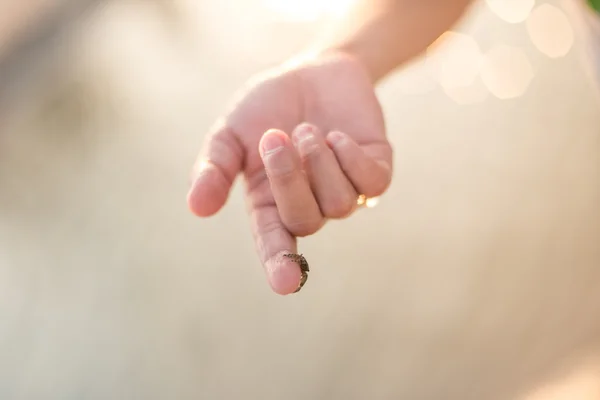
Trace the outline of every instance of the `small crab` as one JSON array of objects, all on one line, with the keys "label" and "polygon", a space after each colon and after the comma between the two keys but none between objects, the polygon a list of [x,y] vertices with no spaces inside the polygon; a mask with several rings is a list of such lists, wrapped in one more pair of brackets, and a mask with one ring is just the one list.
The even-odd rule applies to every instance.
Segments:
[{"label": "small crab", "polygon": [[302,276],[299,285],[297,289],[294,293],[299,292],[305,284],[308,278],[308,272],[310,271],[308,262],[302,254],[285,254],[284,256],[290,259],[298,264],[300,268]]}]

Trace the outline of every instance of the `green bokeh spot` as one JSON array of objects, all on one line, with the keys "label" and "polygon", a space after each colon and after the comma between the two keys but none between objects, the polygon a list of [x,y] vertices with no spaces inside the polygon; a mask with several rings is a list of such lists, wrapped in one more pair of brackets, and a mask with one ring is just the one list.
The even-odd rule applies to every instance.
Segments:
[{"label": "green bokeh spot", "polygon": [[600,0],[587,0],[588,4],[595,10],[599,12],[600,12]]}]

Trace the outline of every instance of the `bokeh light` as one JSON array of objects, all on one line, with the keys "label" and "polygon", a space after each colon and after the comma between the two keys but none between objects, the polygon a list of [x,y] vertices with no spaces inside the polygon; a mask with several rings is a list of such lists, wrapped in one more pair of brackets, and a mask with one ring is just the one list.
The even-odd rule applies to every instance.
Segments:
[{"label": "bokeh light", "polygon": [[535,9],[527,21],[527,29],[530,39],[538,50],[542,53],[551,58],[557,58],[565,56],[571,49],[574,43],[574,31],[567,17],[563,11],[556,7],[549,4],[543,4]]},{"label": "bokeh light", "polygon": [[461,87],[442,87],[445,94],[453,101],[460,105],[468,105],[480,103],[487,99],[489,95],[489,92],[479,78],[472,85]]},{"label": "bokeh light", "polygon": [[488,94],[484,86],[479,83],[479,76],[483,61],[483,55],[477,42],[469,35],[453,32],[446,32],[427,49],[427,69],[431,71],[447,96],[459,104],[471,104],[483,101]]},{"label": "bokeh light", "polygon": [[405,65],[401,67],[401,71],[395,78],[395,82],[394,87],[403,94],[408,95],[419,95],[429,93],[433,91],[437,88],[438,83],[434,74],[427,62],[427,57],[419,57],[418,59],[410,61]]},{"label": "bokeh light", "polygon": [[535,4],[535,0],[486,0],[488,7],[499,17],[505,21],[511,23],[519,23],[525,21],[530,14]]},{"label": "bokeh light", "polygon": [[441,85],[448,88],[463,87],[473,84],[480,71],[482,63],[482,53],[476,41],[471,37],[464,34],[453,32],[447,32],[442,35],[428,48],[427,53],[428,63]]},{"label": "bokeh light", "polygon": [[358,196],[356,203],[358,207],[363,207],[372,208],[376,206],[379,202],[379,197],[376,197],[368,198],[363,194],[362,194]]},{"label": "bokeh light", "polygon": [[359,206],[360,207],[365,205],[367,200],[367,198],[364,194],[360,194],[357,199],[356,202],[357,206]]},{"label": "bokeh light", "polygon": [[368,198],[365,203],[365,204],[367,208],[372,208],[378,205],[380,200],[380,198],[378,197],[374,197],[372,198]]},{"label": "bokeh light", "polygon": [[509,99],[518,97],[524,94],[534,76],[533,69],[526,55],[521,49],[505,45],[498,45],[490,50],[485,56],[481,72],[481,77],[484,84],[493,95],[501,99]]}]

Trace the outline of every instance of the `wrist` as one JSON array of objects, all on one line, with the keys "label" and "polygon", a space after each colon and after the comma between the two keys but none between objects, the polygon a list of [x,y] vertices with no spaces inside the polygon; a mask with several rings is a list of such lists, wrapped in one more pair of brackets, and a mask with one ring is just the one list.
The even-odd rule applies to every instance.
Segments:
[{"label": "wrist", "polygon": [[424,0],[420,1],[380,0],[363,0],[340,25],[334,24],[332,30],[323,36],[313,49],[305,54],[311,57],[343,56],[354,60],[364,68],[374,85],[401,65],[424,52],[431,43],[458,21],[473,0]]},{"label": "wrist", "polygon": [[325,52],[327,54],[336,54],[352,60],[361,66],[368,75],[374,86],[391,72],[397,66],[390,56],[390,54],[382,54],[382,49],[372,45],[370,49],[358,42],[347,42],[330,49]]},{"label": "wrist", "polygon": [[321,65],[327,63],[343,62],[349,64],[362,71],[369,79],[374,86],[381,77],[379,73],[367,64],[368,60],[364,58],[358,53],[354,52],[351,49],[340,46],[335,47],[314,47],[296,55],[282,64],[284,70],[291,70],[295,69]]}]

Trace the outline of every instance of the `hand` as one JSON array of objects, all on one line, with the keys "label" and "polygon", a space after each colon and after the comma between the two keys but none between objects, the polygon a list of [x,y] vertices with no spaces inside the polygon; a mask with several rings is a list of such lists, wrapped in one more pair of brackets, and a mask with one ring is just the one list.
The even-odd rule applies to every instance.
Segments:
[{"label": "hand", "polygon": [[295,292],[302,276],[297,263],[283,255],[297,252],[296,238],[311,235],[319,230],[329,218],[345,218],[355,210],[358,194],[372,197],[381,195],[389,186],[392,169],[392,149],[386,138],[383,116],[369,76],[361,63],[349,55],[336,53],[320,56],[292,67],[282,67],[257,77],[243,90],[230,110],[212,129],[196,163],[193,184],[188,196],[189,207],[198,216],[207,217],[222,209],[237,174],[243,171],[253,233],[260,259],[265,268],[269,283],[275,292],[283,295]]}]

